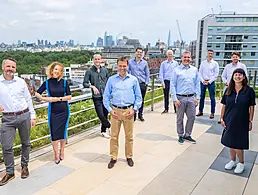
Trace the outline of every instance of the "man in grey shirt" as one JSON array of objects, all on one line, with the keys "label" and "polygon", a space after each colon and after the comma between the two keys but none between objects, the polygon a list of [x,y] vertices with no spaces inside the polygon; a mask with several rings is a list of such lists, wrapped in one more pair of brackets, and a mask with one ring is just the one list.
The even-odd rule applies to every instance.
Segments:
[{"label": "man in grey shirt", "polygon": [[109,76],[108,71],[105,67],[100,66],[101,60],[101,55],[96,53],[93,57],[94,65],[88,70],[87,71],[84,77],[83,86],[86,88],[91,88],[92,90],[92,97],[94,104],[96,112],[101,122],[101,135],[106,138],[110,138],[110,136],[106,131],[107,128],[110,128],[110,124],[108,120],[108,112],[104,106],[103,101],[103,96],[106,84],[107,81]]}]

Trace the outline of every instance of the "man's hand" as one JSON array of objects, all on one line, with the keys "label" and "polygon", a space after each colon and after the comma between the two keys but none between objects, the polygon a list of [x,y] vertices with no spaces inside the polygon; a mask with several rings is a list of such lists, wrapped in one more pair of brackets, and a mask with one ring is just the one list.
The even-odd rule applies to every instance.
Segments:
[{"label": "man's hand", "polygon": [[221,118],[221,125],[225,130],[226,128],[226,127],[225,123]]},{"label": "man's hand", "polygon": [[162,88],[164,89],[165,88],[165,84],[162,84]]},{"label": "man's hand", "polygon": [[135,111],[132,109],[130,109],[128,115],[127,114],[128,119],[132,119],[134,117]]},{"label": "man's hand", "polygon": [[253,130],[252,129],[252,122],[249,122],[249,131]]},{"label": "man's hand", "polygon": [[0,107],[0,111],[1,113],[4,109],[1,105]]},{"label": "man's hand", "polygon": [[36,121],[37,120],[33,119],[31,121],[31,127],[37,126],[36,125]]},{"label": "man's hand", "polygon": [[96,95],[100,94],[99,90],[94,86],[92,88],[93,90],[95,95]]},{"label": "man's hand", "polygon": [[110,113],[112,117],[112,118],[116,119],[120,118],[119,117],[115,111],[113,110],[112,109]]},{"label": "man's hand", "polygon": [[173,101],[173,102],[177,108],[180,107],[181,103],[179,100],[175,100],[177,101]]},{"label": "man's hand", "polygon": [[203,81],[203,83],[204,85],[208,85],[210,83],[207,81]]},{"label": "man's hand", "polygon": [[195,98],[194,97],[195,107],[197,107],[199,103],[199,100]]}]

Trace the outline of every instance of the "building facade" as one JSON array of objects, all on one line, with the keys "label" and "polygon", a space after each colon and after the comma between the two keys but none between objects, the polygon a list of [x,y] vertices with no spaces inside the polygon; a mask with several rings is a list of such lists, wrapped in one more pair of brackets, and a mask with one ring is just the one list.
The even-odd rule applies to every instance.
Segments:
[{"label": "building facade", "polygon": [[237,14],[234,12],[232,13],[210,14],[198,21],[197,41],[196,48],[196,67],[200,65],[202,61],[206,59],[208,49],[214,50],[214,59],[219,63],[220,67],[224,67],[227,64],[231,62],[231,56],[232,52],[236,51],[241,54],[241,62],[245,64],[248,67],[258,67],[258,14]]}]

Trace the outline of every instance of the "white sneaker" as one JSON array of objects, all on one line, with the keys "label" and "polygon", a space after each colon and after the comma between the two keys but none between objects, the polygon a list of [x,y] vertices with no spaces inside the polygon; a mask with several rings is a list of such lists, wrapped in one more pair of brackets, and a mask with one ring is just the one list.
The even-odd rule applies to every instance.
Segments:
[{"label": "white sneaker", "polygon": [[227,170],[231,170],[235,167],[237,163],[235,161],[231,160],[230,162],[225,165],[225,169]]},{"label": "white sneaker", "polygon": [[240,163],[238,163],[234,171],[234,173],[239,174],[241,174],[244,170],[244,164]]},{"label": "white sneaker", "polygon": [[110,137],[110,135],[108,133],[104,132],[103,132],[100,134],[104,137],[109,139]]}]

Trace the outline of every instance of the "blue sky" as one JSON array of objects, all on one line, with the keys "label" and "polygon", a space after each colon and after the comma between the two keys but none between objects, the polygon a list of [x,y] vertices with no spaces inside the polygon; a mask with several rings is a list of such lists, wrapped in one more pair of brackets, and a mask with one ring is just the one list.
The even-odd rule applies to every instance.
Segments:
[{"label": "blue sky", "polygon": [[181,1],[165,0],[144,0],[140,1],[136,0],[0,0],[1,9],[0,14],[0,42],[11,43],[15,42],[19,39],[30,42],[36,42],[37,39],[46,39],[50,41],[59,40],[65,40],[74,39],[76,43],[78,41],[82,44],[90,44],[93,40],[95,44],[98,35],[103,37],[105,31],[111,34],[115,37],[121,32],[129,33],[133,38],[139,38],[141,43],[145,45],[149,42],[153,44],[160,38],[163,41],[167,42],[168,30],[171,29],[171,39],[174,40],[179,38],[177,29],[176,20],[179,20],[182,34],[184,40],[188,41],[196,39],[197,33],[197,23],[199,19],[211,13],[211,7],[216,14],[220,12],[219,4],[222,6],[223,11],[235,11],[238,13],[258,13],[258,0],[226,0],[211,1],[203,0],[185,0]]}]

